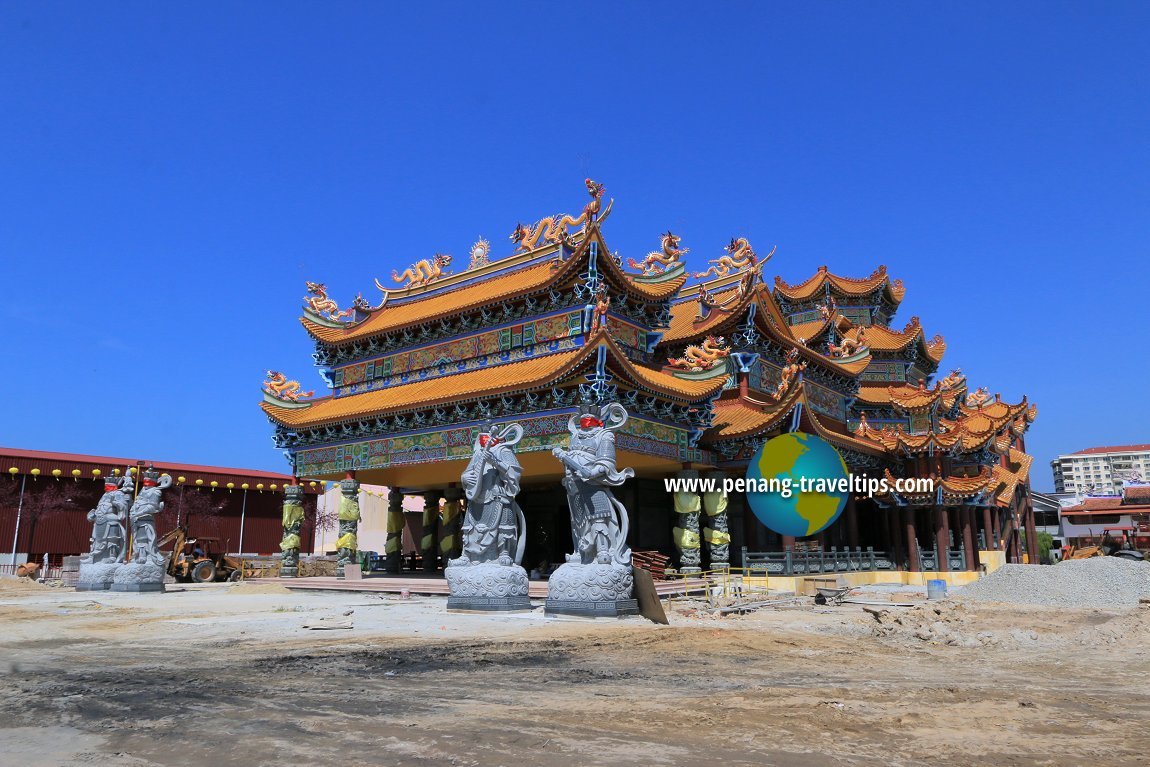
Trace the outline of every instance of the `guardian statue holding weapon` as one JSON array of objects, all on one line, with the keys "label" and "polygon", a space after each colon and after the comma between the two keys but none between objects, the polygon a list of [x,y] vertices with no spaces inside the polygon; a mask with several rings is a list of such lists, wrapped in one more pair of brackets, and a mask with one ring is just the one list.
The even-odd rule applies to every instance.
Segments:
[{"label": "guardian statue holding weapon", "polygon": [[481,427],[473,447],[473,454],[461,477],[467,508],[463,523],[461,557],[450,560],[445,571],[450,593],[447,609],[494,611],[530,610],[527,573],[521,565],[525,544],[525,518],[515,499],[519,491],[522,469],[512,448],[523,438],[523,428],[517,423],[495,426],[489,423]]},{"label": "guardian statue holding weapon", "polygon": [[552,613],[591,616],[616,616],[637,613],[637,603],[633,597],[632,554],[627,545],[629,518],[627,510],[614,496],[611,488],[618,487],[635,474],[632,468],[617,469],[614,434],[627,422],[628,414],[621,404],[610,403],[605,405],[585,405],[569,419],[570,448],[554,447],[552,452],[565,468],[563,484],[567,492],[572,521],[573,552],[550,578],[546,611]]}]

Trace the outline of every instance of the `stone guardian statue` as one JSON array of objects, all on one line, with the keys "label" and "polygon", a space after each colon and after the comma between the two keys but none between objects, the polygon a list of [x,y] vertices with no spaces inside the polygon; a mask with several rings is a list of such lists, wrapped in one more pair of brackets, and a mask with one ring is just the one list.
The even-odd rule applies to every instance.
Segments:
[{"label": "stone guardian statue", "polygon": [[522,469],[512,448],[522,439],[523,429],[518,423],[497,427],[487,423],[481,428],[473,447],[473,454],[461,477],[467,507],[462,526],[462,552],[460,557],[450,560],[445,571],[450,593],[448,610],[507,611],[530,610],[527,573],[521,565],[525,543],[525,518],[515,499],[519,491]]},{"label": "stone guardian statue", "polygon": [[628,414],[621,404],[611,403],[604,405],[585,405],[569,419],[570,448],[554,447],[552,453],[564,465],[563,485],[567,492],[572,522],[573,552],[550,578],[546,612],[590,616],[617,616],[638,613],[637,601],[633,597],[632,555],[626,543],[629,527],[629,516],[625,506],[614,497],[611,488],[620,486],[635,473],[630,467],[620,470],[616,467],[615,432],[627,422]]},{"label": "stone guardian statue", "polygon": [[127,537],[124,525],[130,509],[134,484],[134,468],[129,468],[123,476],[107,476],[104,481],[104,492],[94,509],[88,512],[87,519],[94,524],[90,541],[90,551],[81,558],[80,571],[76,589],[81,591],[110,589],[116,572],[124,561],[126,555]]},{"label": "stone guardian statue", "polygon": [[112,591],[143,592],[164,592],[164,577],[166,573],[166,558],[157,548],[158,537],[155,526],[155,517],[163,511],[162,492],[172,485],[172,476],[160,473],[150,466],[145,472],[142,484],[143,488],[132,505],[129,514],[132,536],[132,557],[130,561],[122,565],[116,573],[111,587]]}]

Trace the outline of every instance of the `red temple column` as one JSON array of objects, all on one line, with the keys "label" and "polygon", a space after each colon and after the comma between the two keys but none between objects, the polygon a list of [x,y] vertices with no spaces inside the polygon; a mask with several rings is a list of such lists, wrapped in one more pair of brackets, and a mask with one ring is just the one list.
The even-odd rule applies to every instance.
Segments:
[{"label": "red temple column", "polygon": [[1035,516],[1033,507],[1029,506],[1024,511],[1028,558],[1030,564],[1039,564],[1039,551]]},{"label": "red temple column", "polygon": [[947,508],[935,505],[934,510],[934,518],[935,540],[937,555],[936,569],[941,572],[950,571],[948,551],[949,547],[949,529]]},{"label": "red temple column", "polygon": [[915,509],[906,507],[903,511],[904,526],[906,531],[907,547],[908,568],[910,572],[920,572],[920,567],[919,548],[917,538],[917,533],[915,523]]},{"label": "red temple column", "polygon": [[783,551],[792,551],[794,550],[796,538],[793,536],[783,535],[782,538]]},{"label": "red temple column", "polygon": [[959,513],[961,517],[963,544],[965,549],[966,567],[967,571],[976,571],[978,568],[978,557],[975,543],[974,524],[974,513],[972,508],[968,506],[964,506],[959,509]]},{"label": "red temple column", "polygon": [[991,520],[991,511],[989,506],[982,507],[982,524],[985,550],[993,550],[994,540],[993,528]]},{"label": "red temple column", "polygon": [[1005,552],[1005,537],[1003,533],[1001,515],[1001,509],[995,507],[991,516],[992,521],[992,525],[991,529],[992,533],[991,546],[992,550]]},{"label": "red temple column", "polygon": [[[904,549],[899,527],[898,510],[893,508],[884,510],[883,515],[886,527],[886,535],[888,542],[888,554],[894,563],[900,563],[905,560]],[[895,569],[900,569],[897,564]]]},{"label": "red temple column", "polygon": [[848,498],[845,511],[847,516],[847,523],[848,545],[853,551],[859,547],[859,534],[857,512],[855,502],[855,498],[852,496]]}]

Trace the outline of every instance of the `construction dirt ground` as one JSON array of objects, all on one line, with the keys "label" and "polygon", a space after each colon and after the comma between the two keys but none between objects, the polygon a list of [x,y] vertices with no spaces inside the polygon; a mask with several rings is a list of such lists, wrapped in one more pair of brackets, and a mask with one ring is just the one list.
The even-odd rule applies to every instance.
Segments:
[{"label": "construction dirt ground", "polygon": [[[668,627],[634,619],[606,621],[547,619],[541,613],[497,616],[446,613],[444,598],[290,591],[256,582],[173,588],[166,594],[83,593],[10,579],[0,581],[0,747],[3,765],[143,767],[242,765],[613,765],[1144,765],[1150,763],[1150,605],[1109,609],[1018,606],[950,599],[906,607],[849,604],[817,607],[810,599],[720,618],[703,603],[675,603]],[[304,623],[325,617],[352,623],[351,629],[308,630]]]}]

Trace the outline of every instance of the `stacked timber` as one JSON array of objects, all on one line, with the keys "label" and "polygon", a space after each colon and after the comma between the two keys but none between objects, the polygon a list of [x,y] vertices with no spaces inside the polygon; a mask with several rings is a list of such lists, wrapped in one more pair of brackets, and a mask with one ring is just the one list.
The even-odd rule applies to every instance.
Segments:
[{"label": "stacked timber", "polygon": [[633,565],[649,572],[654,580],[664,580],[666,577],[666,571],[671,558],[656,551],[633,551],[632,554]]}]

